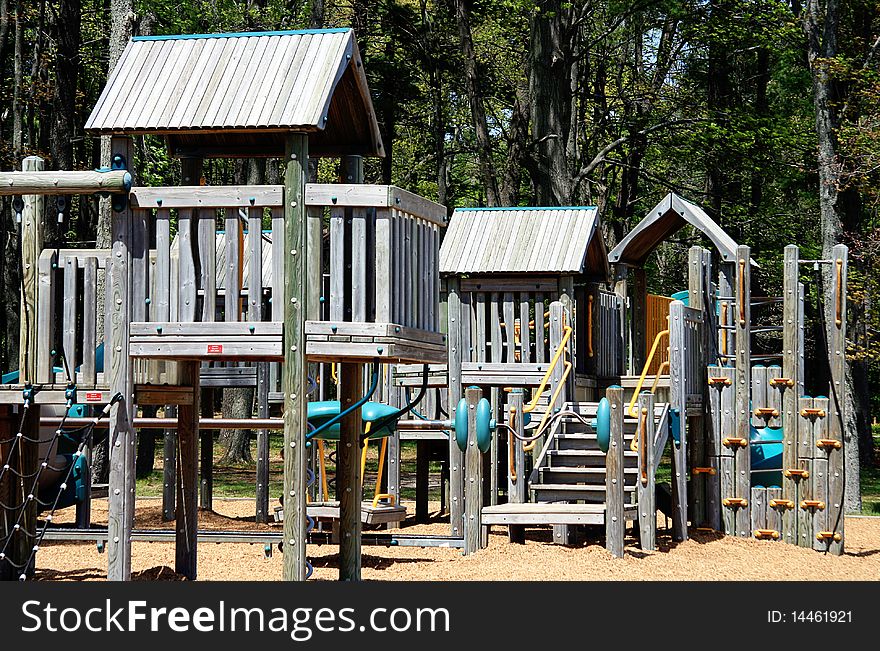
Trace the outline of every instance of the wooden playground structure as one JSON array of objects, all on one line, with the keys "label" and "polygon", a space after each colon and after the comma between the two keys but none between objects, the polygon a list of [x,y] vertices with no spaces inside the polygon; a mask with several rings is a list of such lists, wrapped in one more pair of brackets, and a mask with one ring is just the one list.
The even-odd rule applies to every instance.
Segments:
[{"label": "wooden playground structure", "polygon": [[[752,296],[750,249],[738,245],[696,205],[670,194],[609,253],[595,207],[465,208],[454,211],[398,187],[364,184],[363,157],[384,155],[356,41],[350,29],[133,38],[85,126],[89,134],[111,138],[112,166],[93,172],[47,171],[39,157],[25,159],[21,172],[0,172],[0,194],[12,195],[20,229],[23,282],[19,369],[0,385],[0,578],[28,578],[43,540],[92,540],[106,546],[109,580],[130,579],[132,540],[174,540],[177,572],[196,579],[199,542],[256,542],[283,548],[285,580],[305,580],[311,573],[306,543],[338,543],[340,579],[359,580],[362,544],[458,547],[470,555],[484,546],[490,526],[507,526],[511,542],[523,542],[531,526],[552,526],[554,543],[571,543],[589,526],[603,526],[607,550],[620,557],[630,523],[644,549],[654,549],[658,509],[668,513],[676,540],[686,540],[689,526],[843,553],[843,436],[847,248],[839,245],[829,260],[802,260],[796,246],[786,247],[781,296]],[[256,522],[270,523],[273,498],[283,497],[283,530],[199,532],[198,509],[211,509],[212,436],[199,434],[224,427],[257,431]],[[112,204],[112,246],[109,250],[45,247],[42,234],[51,196],[108,195]],[[806,396],[805,295],[801,267],[830,267],[833,301],[826,345],[816,354],[831,359],[828,396]],[[163,511],[175,531],[135,530],[135,438],[140,427],[165,430]],[[427,517],[428,457],[443,457],[443,509],[449,514],[449,535],[407,535],[396,530],[407,514],[400,500],[401,443],[417,441],[417,521]],[[686,302],[648,295],[645,264],[656,247],[686,225],[704,234],[715,249],[690,248]],[[282,158],[284,185],[200,186],[204,158]],[[181,160],[182,186],[139,187],[132,136],[164,137],[171,154]],[[219,419],[201,414],[202,388],[254,386],[257,409],[252,419]],[[89,463],[92,446],[106,434],[110,452],[108,527],[91,525]],[[284,496],[269,495],[269,436],[283,431]],[[372,439],[380,443],[379,477],[373,499],[363,500],[363,449]],[[340,158],[340,183],[311,183],[309,158]],[[55,510],[76,505],[77,528],[53,525]],[[329,494],[325,452],[336,445],[335,496]],[[655,480],[668,443],[672,467],[669,487]],[[756,336],[778,340],[779,351],[753,352]],[[388,531],[362,532],[363,524],[384,524]]]}]

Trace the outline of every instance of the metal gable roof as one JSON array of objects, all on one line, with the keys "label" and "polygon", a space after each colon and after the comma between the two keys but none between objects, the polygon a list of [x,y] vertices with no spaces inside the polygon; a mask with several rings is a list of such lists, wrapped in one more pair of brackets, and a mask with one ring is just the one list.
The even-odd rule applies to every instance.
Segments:
[{"label": "metal gable roof", "polygon": [[447,274],[480,273],[578,273],[589,271],[605,276],[606,269],[604,260],[605,250],[601,235],[597,235],[598,213],[595,207],[513,207],[509,208],[463,208],[455,210],[450,220],[440,252],[440,272]]},{"label": "metal gable roof", "polygon": [[716,222],[709,217],[701,207],[680,197],[673,193],[669,193],[617,245],[609,254],[609,262],[633,265],[642,265],[656,248],[665,240],[685,225],[690,224],[698,229],[710,239],[720,254],[723,261],[735,260],[737,244]]},{"label": "metal gable roof", "polygon": [[349,28],[276,32],[135,37],[127,44],[84,128],[93,133],[207,134],[213,132],[304,132],[345,131],[345,137],[328,145],[345,148],[346,140],[366,140],[371,154],[382,153],[378,127],[353,33]]}]

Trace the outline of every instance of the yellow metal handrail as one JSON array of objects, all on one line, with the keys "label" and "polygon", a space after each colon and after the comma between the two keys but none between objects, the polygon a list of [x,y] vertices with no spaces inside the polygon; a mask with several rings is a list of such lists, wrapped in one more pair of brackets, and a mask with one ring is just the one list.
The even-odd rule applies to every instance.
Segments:
[{"label": "yellow metal handrail", "polygon": [[[638,381],[630,403],[627,409],[629,416],[633,418],[638,417],[635,408],[639,393],[644,384],[649,368],[657,351],[660,342],[663,337],[668,337],[670,331],[667,329],[658,333],[655,338],[647,359],[643,367],[640,377]],[[658,368],[657,376],[661,375]],[[655,383],[657,378],[655,376]]]},{"label": "yellow metal handrail", "polygon": [[534,393],[531,402],[523,408],[523,413],[530,413],[536,408],[540,396],[544,391],[559,360],[566,351],[566,347],[573,331],[570,326],[565,325],[563,331],[563,336],[556,352],[550,363],[550,364],[538,388]]},{"label": "yellow metal handrail", "polygon": [[[563,388],[573,366],[571,362],[565,359],[563,373],[557,386],[552,395],[547,408],[538,426],[537,431],[541,432],[550,416],[552,408]],[[523,450],[527,452],[532,450],[537,442],[537,438],[523,445]]]}]

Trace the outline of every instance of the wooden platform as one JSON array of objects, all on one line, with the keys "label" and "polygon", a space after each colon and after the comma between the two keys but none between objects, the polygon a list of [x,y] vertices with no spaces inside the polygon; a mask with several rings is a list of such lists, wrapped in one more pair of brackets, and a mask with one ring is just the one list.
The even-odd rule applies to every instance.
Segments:
[{"label": "wooden platform", "polygon": [[377,358],[386,363],[444,363],[447,357],[445,335],[420,329],[409,328],[392,323],[340,322],[330,321],[307,321],[305,325],[306,341],[306,354],[311,362],[356,362],[367,363]]},{"label": "wooden platform", "polygon": [[[592,504],[536,503],[525,503],[517,504],[509,503],[483,507],[481,514],[483,526],[500,525],[601,525],[605,523],[605,504]],[[625,508],[625,515],[627,519],[634,519],[638,516],[636,507],[628,504]]]},{"label": "wooden platform", "polygon": [[[392,522],[400,522],[406,519],[407,509],[403,506],[380,503],[374,508],[371,501],[363,501],[361,509],[361,520],[363,524],[384,524]],[[307,515],[318,521],[330,522],[339,520],[340,508],[338,500],[330,502],[312,502],[307,505]],[[276,521],[283,521],[283,507],[276,507],[275,512]]]},{"label": "wooden platform", "polygon": [[549,363],[513,363],[463,362],[461,366],[462,372],[462,384],[467,385],[492,386],[537,386],[541,383],[549,367]]},{"label": "wooden platform", "polygon": [[208,361],[212,360],[265,361],[283,361],[282,322],[198,322],[190,323],[168,322],[131,322],[130,356],[137,358]]}]

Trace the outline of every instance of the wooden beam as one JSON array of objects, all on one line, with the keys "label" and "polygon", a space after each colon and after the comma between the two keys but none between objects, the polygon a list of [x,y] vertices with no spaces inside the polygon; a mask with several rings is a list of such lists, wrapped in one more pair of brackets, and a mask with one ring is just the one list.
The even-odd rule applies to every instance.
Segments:
[{"label": "wooden beam", "polygon": [[132,187],[129,197],[133,208],[191,209],[195,207],[204,209],[266,207],[279,207],[283,205],[284,186],[278,185],[230,186],[199,186],[197,177],[195,184],[176,187]]},{"label": "wooden beam", "polygon": [[180,460],[178,472],[176,508],[175,571],[191,580],[197,579],[197,557],[199,490],[199,419],[200,415],[199,394],[199,364],[195,362],[180,362],[179,367],[179,380],[192,386],[193,401],[189,404],[178,406],[178,425],[177,432],[179,444]]},{"label": "wooden beam", "polygon": [[[609,448],[606,457],[606,493],[605,498],[606,508],[605,512],[606,548],[614,557],[621,558],[624,554],[624,537],[626,525],[625,510],[624,448],[625,444],[623,428],[624,414],[623,387],[610,387],[605,391],[611,407]],[[645,417],[653,421],[653,408],[646,413]]]},{"label": "wooden beam", "polygon": [[40,167],[16,172],[0,172],[0,196],[21,195],[32,194],[37,195],[73,195],[99,193],[126,193],[131,189],[132,181],[130,173],[125,170],[116,170],[104,172],[90,171],[45,171]]},{"label": "wooden beam", "polygon": [[[110,279],[107,284],[110,288],[110,343],[105,352],[105,369],[109,369],[110,390],[123,398],[113,406],[109,418],[110,466],[108,518],[108,581],[128,581],[131,574],[131,534],[134,520],[136,435],[131,422],[135,410],[131,359],[127,353],[129,346],[131,314],[132,217],[130,207],[120,212],[112,211],[111,216],[111,248]],[[112,137],[111,142],[111,156],[121,154],[127,162],[133,160],[133,144],[130,138]]]},{"label": "wooden beam", "polygon": [[736,446],[734,454],[736,497],[745,500],[738,506],[729,506],[725,508],[734,508],[736,513],[736,536],[749,537],[751,522],[748,502],[751,494],[751,448],[749,444],[751,428],[751,278],[750,249],[746,246],[738,246],[735,271],[736,307],[734,316],[735,334],[736,375],[734,412],[735,424],[735,436],[746,444]]},{"label": "wooden beam", "polygon": [[465,391],[465,396],[468,412],[468,426],[467,447],[465,453],[465,467],[464,498],[465,502],[463,526],[464,530],[464,555],[473,554],[483,546],[481,543],[483,534],[481,520],[481,513],[483,506],[483,481],[482,477],[483,463],[482,453],[478,448],[476,436],[477,422],[476,415],[477,405],[482,396],[482,391],[477,387],[468,387]]},{"label": "wooden beam", "polygon": [[285,149],[284,232],[283,248],[284,252],[284,372],[282,382],[284,398],[284,504],[285,508],[284,529],[284,579],[301,581],[306,579],[306,481],[308,452],[304,442],[307,430],[306,380],[307,368],[304,346],[305,337],[304,325],[308,312],[306,283],[308,271],[307,227],[304,194],[308,162],[308,137],[304,134],[292,134],[287,137]]}]

